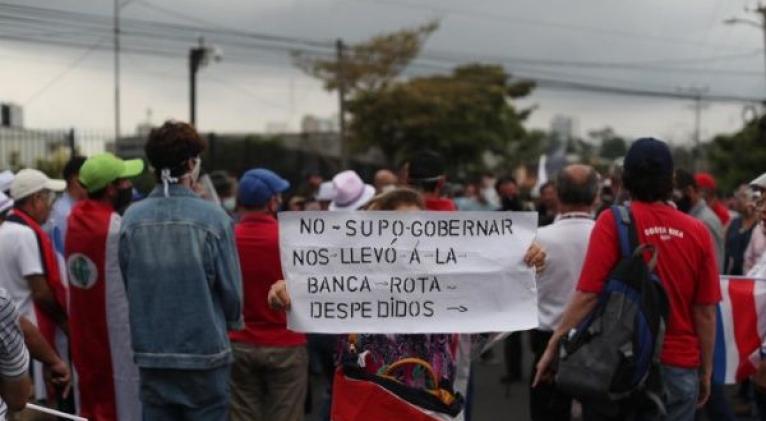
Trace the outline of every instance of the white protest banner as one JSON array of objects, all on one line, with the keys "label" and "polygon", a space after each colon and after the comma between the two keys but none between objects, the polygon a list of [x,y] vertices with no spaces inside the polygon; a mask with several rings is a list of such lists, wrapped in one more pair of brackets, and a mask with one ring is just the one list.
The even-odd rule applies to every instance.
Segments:
[{"label": "white protest banner", "polygon": [[533,269],[523,264],[523,257],[536,235],[537,213],[521,212],[371,212],[287,212],[279,214],[281,262],[293,306],[288,313],[288,329],[301,332],[336,333],[469,333],[525,330],[538,326],[536,289]]}]

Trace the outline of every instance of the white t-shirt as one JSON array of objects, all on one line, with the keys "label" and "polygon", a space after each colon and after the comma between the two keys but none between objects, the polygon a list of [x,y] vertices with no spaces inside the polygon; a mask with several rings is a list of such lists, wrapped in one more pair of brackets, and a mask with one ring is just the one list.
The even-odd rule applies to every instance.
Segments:
[{"label": "white t-shirt", "polygon": [[553,224],[539,229],[537,236],[537,242],[546,250],[546,266],[544,271],[537,277],[539,330],[553,331],[560,322],[566,305],[575,291],[585,257],[591,232],[595,224],[594,220],[582,213],[560,215]]},{"label": "white t-shirt", "polygon": [[15,222],[7,221],[0,225],[0,287],[6,289],[13,301],[20,314],[36,325],[36,320],[30,287],[25,277],[33,275],[40,275],[44,274],[40,248],[34,231],[26,226]]}]

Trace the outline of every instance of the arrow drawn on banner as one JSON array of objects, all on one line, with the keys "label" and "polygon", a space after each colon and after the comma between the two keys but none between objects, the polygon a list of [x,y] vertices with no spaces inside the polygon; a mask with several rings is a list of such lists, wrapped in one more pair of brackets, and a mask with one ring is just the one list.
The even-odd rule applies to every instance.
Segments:
[{"label": "arrow drawn on banner", "polygon": [[457,307],[447,307],[447,310],[451,310],[460,312],[461,313],[467,312],[468,310],[468,308],[462,305],[461,305]]}]

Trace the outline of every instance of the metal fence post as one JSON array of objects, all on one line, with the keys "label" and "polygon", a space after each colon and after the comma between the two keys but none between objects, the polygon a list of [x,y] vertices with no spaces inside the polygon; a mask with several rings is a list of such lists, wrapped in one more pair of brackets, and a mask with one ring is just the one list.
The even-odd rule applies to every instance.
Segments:
[{"label": "metal fence post", "polygon": [[75,132],[74,128],[70,128],[69,133],[68,131],[67,139],[70,150],[70,157],[73,157],[77,155],[76,146],[75,136]]}]

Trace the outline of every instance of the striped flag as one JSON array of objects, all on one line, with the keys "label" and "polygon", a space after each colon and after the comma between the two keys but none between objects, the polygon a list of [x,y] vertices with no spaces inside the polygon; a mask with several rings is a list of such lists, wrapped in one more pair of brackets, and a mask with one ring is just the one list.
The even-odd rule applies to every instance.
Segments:
[{"label": "striped flag", "polygon": [[721,276],[721,286],[722,300],[718,307],[716,337],[714,352],[713,375],[713,382],[723,384],[734,384],[741,381],[755,373],[760,357],[761,344],[766,335],[766,279],[759,279],[743,277]]},{"label": "striped flag", "polygon": [[80,402],[80,415],[90,420],[141,420],[141,407],[138,394],[138,371],[133,361],[127,300],[118,262],[119,230],[122,218],[109,206],[96,201],[86,200],[75,205],[69,218],[66,240],[66,263],[69,279],[69,321],[72,358],[77,372]]}]

